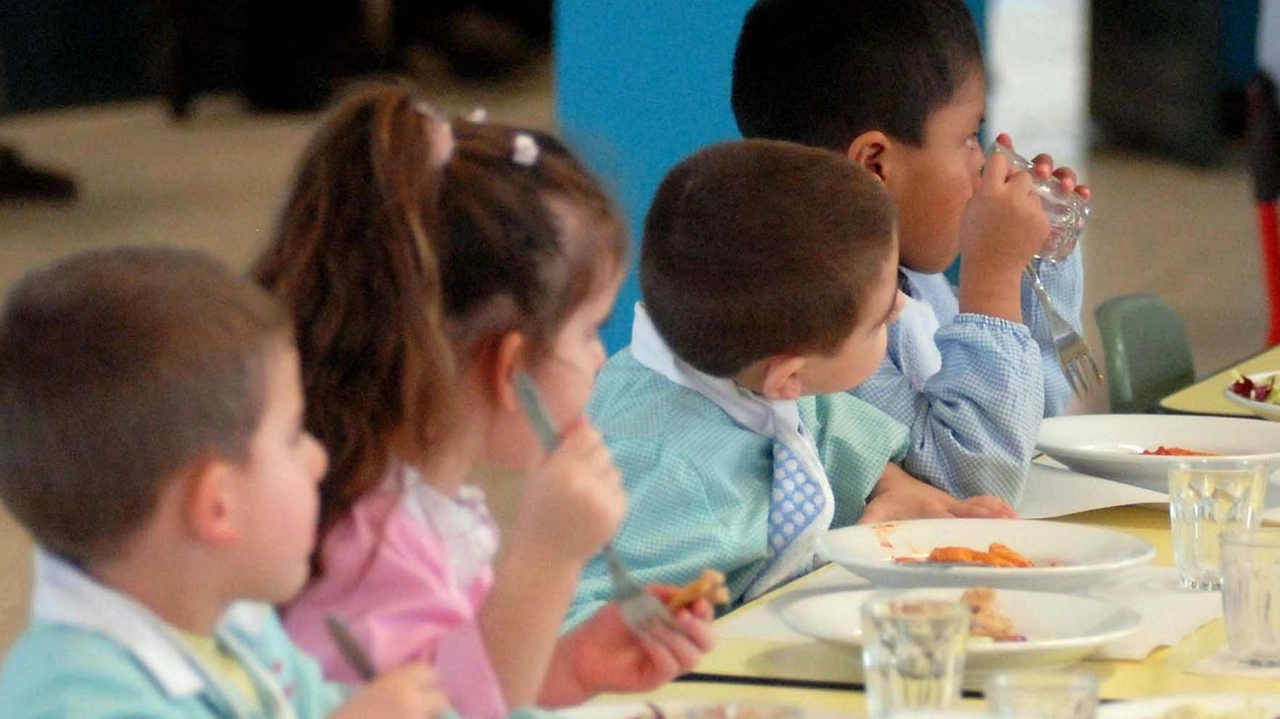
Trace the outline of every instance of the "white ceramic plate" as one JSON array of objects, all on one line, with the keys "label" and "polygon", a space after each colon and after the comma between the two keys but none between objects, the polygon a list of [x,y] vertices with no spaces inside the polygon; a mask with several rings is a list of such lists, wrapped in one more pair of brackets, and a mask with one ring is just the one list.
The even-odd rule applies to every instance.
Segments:
[{"label": "white ceramic plate", "polygon": [[576,708],[555,710],[555,716],[569,719],[848,719],[846,715],[831,711],[790,705],[739,702],[662,701],[657,703],[628,702],[622,703],[590,703]]},{"label": "white ceramic plate", "polygon": [[[814,546],[820,555],[879,586],[900,587],[978,586],[1046,591],[1070,591],[1082,589],[1124,570],[1150,562],[1156,554],[1151,544],[1135,536],[1110,529],[1053,521],[984,519],[925,519],[855,526],[833,530],[819,537]],[[1002,568],[979,566],[938,566],[927,563],[898,563],[895,558],[924,558],[936,546],[959,546],[985,550],[994,542],[1002,543],[1031,560],[1036,566],[1025,568]]]},{"label": "white ceramic plate", "polygon": [[1250,419],[1185,415],[1083,415],[1049,418],[1042,421],[1037,439],[1037,449],[1076,472],[1115,480],[1167,493],[1167,474],[1169,466],[1179,457],[1142,455],[1142,450],[1153,450],[1162,445],[1235,457],[1255,458],[1267,463],[1273,471],[1280,468],[1280,425]]},{"label": "white ceramic plate", "polygon": [[[1111,602],[1076,595],[1010,590],[998,590],[997,609],[1014,621],[1015,630],[1028,638],[1023,642],[970,641],[966,655],[966,672],[979,674],[1009,668],[1062,666],[1081,660],[1108,643],[1136,631],[1143,620],[1137,611]],[[829,591],[782,598],[778,605],[782,620],[794,630],[814,639],[859,647],[862,641],[860,610],[864,601],[883,592],[863,589]],[[928,588],[896,591],[894,595],[911,598],[957,600],[963,590],[956,588]]]},{"label": "white ceramic plate", "polygon": [[[1266,419],[1274,421],[1280,421],[1280,405],[1256,401],[1248,399],[1232,392],[1229,385],[1223,389],[1224,395],[1229,401]],[[1271,377],[1280,375],[1280,370],[1246,375],[1256,383],[1265,382]]]},{"label": "white ceramic plate", "polygon": [[1215,694],[1201,695],[1171,696],[1158,698],[1102,704],[1097,711],[1097,719],[1159,719],[1174,709],[1193,708],[1205,719],[1211,716],[1242,718],[1255,716],[1259,719],[1270,719],[1280,714],[1280,695]]}]

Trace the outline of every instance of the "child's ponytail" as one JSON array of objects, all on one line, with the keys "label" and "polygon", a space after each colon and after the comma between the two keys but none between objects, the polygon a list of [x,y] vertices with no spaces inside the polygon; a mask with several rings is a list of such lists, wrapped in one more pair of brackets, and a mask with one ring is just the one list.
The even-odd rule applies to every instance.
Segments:
[{"label": "child's ponytail", "polygon": [[440,232],[440,186],[443,167],[453,149],[447,124],[400,86],[386,85],[364,90],[343,102],[307,148],[272,246],[252,271],[257,280],[286,304],[296,324],[307,401],[306,426],[331,452],[330,472],[321,486],[320,537],[361,497],[379,484],[396,444],[419,448],[439,439],[454,404],[455,366],[445,325],[437,243]]}]

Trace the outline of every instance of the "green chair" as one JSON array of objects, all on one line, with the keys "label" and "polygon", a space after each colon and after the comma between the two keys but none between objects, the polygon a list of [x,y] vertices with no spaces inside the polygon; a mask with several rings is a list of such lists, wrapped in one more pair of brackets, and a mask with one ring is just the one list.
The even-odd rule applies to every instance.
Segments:
[{"label": "green chair", "polygon": [[1117,413],[1138,413],[1150,410],[1165,396],[1192,384],[1195,379],[1193,360],[1183,324],[1173,309],[1157,297],[1149,294],[1130,294],[1109,299],[1095,308],[1095,315],[1105,355],[1111,411]]}]

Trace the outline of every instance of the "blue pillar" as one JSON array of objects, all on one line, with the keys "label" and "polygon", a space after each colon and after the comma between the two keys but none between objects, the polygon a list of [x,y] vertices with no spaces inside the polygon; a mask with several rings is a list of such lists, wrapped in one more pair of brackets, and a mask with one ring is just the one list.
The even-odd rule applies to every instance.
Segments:
[{"label": "blue pillar", "polygon": [[[610,354],[629,344],[633,305],[640,297],[634,267],[645,212],[662,177],[674,164],[701,146],[739,136],[730,106],[732,56],[743,18],[754,0],[618,0],[604,4],[594,0],[556,0],[555,8],[555,64],[559,116],[565,137],[612,189],[628,218],[637,247],[630,272],[618,298],[616,309],[601,334]],[[984,0],[966,0],[983,28]]]},{"label": "blue pillar", "polygon": [[610,353],[628,345],[634,302],[640,298],[634,267],[644,214],[663,175],[682,158],[709,143],[739,137],[730,106],[732,56],[742,19],[753,0],[720,0],[694,3],[687,0],[620,0],[603,4],[593,0],[559,0],[555,3],[557,96],[559,115],[565,137],[612,189],[630,222],[636,244],[631,271],[619,295],[616,309],[601,334]]}]

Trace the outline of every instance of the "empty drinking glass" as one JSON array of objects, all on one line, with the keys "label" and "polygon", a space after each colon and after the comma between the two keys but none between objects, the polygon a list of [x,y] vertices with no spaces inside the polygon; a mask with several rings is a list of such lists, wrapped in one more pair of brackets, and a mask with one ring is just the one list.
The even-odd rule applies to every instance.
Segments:
[{"label": "empty drinking glass", "polygon": [[1222,598],[1229,653],[1234,657],[1246,663],[1265,666],[1280,666],[1280,529],[1244,529],[1221,534]]},{"label": "empty drinking glass", "polygon": [[1254,527],[1260,523],[1267,482],[1267,470],[1263,463],[1253,460],[1221,458],[1188,458],[1174,462],[1169,471],[1169,505],[1175,563],[1182,586],[1189,589],[1212,590],[1219,588],[1222,581],[1219,535],[1225,531]]},{"label": "empty drinking glass", "polygon": [[873,719],[877,719],[914,711],[945,709],[955,706],[959,700],[971,610],[969,606],[960,602],[899,598],[889,596],[869,600],[862,606],[863,658],[868,714]]},{"label": "empty drinking glass", "polygon": [[1034,190],[1041,199],[1050,223],[1050,233],[1036,258],[1056,262],[1066,259],[1075,248],[1091,210],[1090,203],[1074,191],[1068,192],[1063,189],[1061,181],[1056,177],[1041,178],[1033,172],[1034,165],[1011,148],[994,142],[988,152],[988,156],[998,153],[1006,157],[1015,169],[1032,173]]}]

